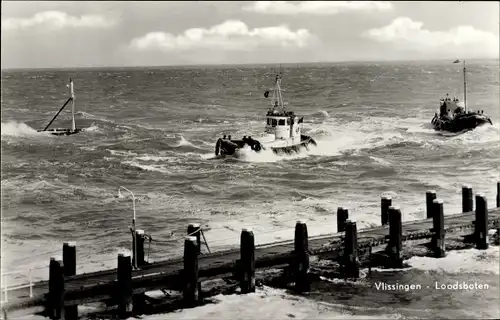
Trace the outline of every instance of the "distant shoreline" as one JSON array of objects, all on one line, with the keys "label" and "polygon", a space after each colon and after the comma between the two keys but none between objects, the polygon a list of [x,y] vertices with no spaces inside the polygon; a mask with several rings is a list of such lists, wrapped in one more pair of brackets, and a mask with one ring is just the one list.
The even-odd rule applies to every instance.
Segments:
[{"label": "distant shoreline", "polygon": [[[442,63],[444,64],[453,62],[454,58],[446,58],[441,59],[411,60],[383,60],[375,61],[366,60],[352,61],[329,61],[307,62],[292,62],[282,63],[278,62],[274,63],[259,63],[213,64],[189,64],[167,65],[155,65],[133,66],[85,66],[63,67],[44,67],[26,68],[22,67],[6,68],[1,69],[2,72],[15,71],[21,71],[54,70],[62,71],[67,70],[93,70],[104,69],[108,70],[119,69],[130,69],[128,70],[139,69],[188,68],[228,68],[243,67],[243,68],[255,66],[279,68],[280,64],[284,67],[292,68],[298,65],[304,66],[319,65],[341,65],[384,64],[391,64],[400,63],[409,64],[432,63]],[[492,61],[500,62],[500,58],[470,58],[472,59],[464,59],[469,62]]]}]

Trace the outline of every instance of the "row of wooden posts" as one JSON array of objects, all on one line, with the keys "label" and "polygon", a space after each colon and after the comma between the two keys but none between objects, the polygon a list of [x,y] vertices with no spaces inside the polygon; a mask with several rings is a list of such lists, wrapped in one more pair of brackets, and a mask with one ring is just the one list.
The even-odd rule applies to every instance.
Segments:
[{"label": "row of wooden posts", "polygon": [[[65,313],[64,319],[78,319],[77,306],[64,306],[64,277],[76,275],[76,248],[74,243],[64,243],[62,261],[51,258],[49,276],[49,291],[46,309],[52,319],[61,319],[61,312]],[[197,306],[199,298],[198,258],[200,254],[201,243],[200,239],[201,229],[199,224],[189,224],[184,242],[183,275],[184,279],[183,298],[186,307]],[[337,213],[337,232],[344,232],[340,264],[344,275],[349,278],[359,278],[358,238],[356,222],[349,220],[348,210],[339,206]],[[400,207],[393,206],[391,197],[383,196],[381,200],[381,225],[389,225],[389,238],[386,250],[390,261],[389,265],[396,268],[402,267],[402,220]],[[295,279],[295,289],[299,292],[307,291],[309,287],[308,273],[309,267],[309,254],[307,224],[303,221],[297,221],[295,226],[294,249],[291,260],[291,269]],[[241,293],[255,292],[255,240],[253,231],[249,227],[241,230],[240,241],[240,260],[237,264]],[[118,303],[118,313],[125,317],[137,307],[133,304],[141,304],[141,299],[133,301],[132,292],[132,259],[130,255],[121,253],[118,257],[116,299]],[[443,200],[437,199],[435,191],[427,191],[426,196],[426,212],[427,218],[433,218],[433,223],[431,245],[435,258],[445,257],[445,242]],[[480,195],[475,195],[476,205],[474,231],[475,244],[477,249],[488,249],[488,214],[486,197]],[[146,236],[142,230],[136,230],[134,240],[137,244],[134,256],[139,268],[147,263],[144,258],[144,242]],[[473,195],[471,187],[466,186],[462,187],[462,212],[469,212],[473,210]],[[500,183],[498,183],[497,206],[500,206]]]}]

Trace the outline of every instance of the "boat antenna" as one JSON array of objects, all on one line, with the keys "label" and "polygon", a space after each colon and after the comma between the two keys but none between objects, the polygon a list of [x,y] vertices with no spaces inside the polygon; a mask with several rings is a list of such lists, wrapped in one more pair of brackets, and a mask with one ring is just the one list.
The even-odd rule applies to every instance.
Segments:
[{"label": "boat antenna", "polygon": [[466,113],[467,111],[466,88],[466,74],[465,59],[463,62],[463,69],[464,85],[464,109]]}]

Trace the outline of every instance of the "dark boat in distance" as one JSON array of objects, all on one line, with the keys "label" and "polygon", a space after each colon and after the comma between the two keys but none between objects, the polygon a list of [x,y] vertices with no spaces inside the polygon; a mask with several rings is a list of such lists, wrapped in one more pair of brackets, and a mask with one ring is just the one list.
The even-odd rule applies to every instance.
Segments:
[{"label": "dark boat in distance", "polygon": [[[463,132],[475,129],[477,127],[488,123],[492,124],[491,118],[485,114],[482,110],[477,112],[467,111],[466,90],[466,75],[465,60],[463,67],[464,85],[464,106],[459,105],[459,98],[450,99],[448,93],[445,98],[440,100],[440,105],[439,114],[436,112],[431,122],[435,130],[440,131],[446,131],[454,133]],[[458,59],[453,63],[459,63]]]},{"label": "dark boat in distance", "polygon": [[[84,128],[76,128],[75,119],[74,112],[75,114],[75,99],[73,82],[70,77],[70,81],[68,85],[69,91],[69,98],[52,119],[46,127],[42,130],[36,130],[39,132],[48,132],[53,135],[62,136],[72,135],[84,131]],[[66,106],[70,101],[72,105],[72,128],[58,128],[48,129],[52,123]]]},{"label": "dark boat in distance", "polygon": [[[285,154],[298,153],[303,149],[308,149],[309,144],[316,146],[315,140],[308,136],[302,134],[303,124],[303,117],[299,118],[293,111],[287,111],[284,104],[280,86],[282,73],[276,75],[272,99],[272,108],[267,112],[266,117],[267,121],[264,133],[255,139],[250,136],[245,136],[241,139],[232,139],[230,134],[226,139],[226,136],[217,140],[215,147],[215,156],[238,155],[238,150],[245,148],[247,146],[254,152],[260,153],[263,150],[270,149],[276,154]],[[266,98],[270,95],[268,90],[263,94]]]}]

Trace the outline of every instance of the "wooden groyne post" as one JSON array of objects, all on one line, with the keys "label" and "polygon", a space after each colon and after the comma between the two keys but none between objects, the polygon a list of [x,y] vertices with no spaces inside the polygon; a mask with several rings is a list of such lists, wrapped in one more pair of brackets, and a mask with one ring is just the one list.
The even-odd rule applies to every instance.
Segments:
[{"label": "wooden groyne post", "polygon": [[117,261],[117,287],[118,309],[118,314],[121,319],[128,318],[133,310],[132,295],[133,291],[132,282],[132,262],[130,254],[119,253]]},{"label": "wooden groyne post", "polygon": [[496,206],[497,208],[500,207],[500,182],[497,182],[497,191],[496,202]]},{"label": "wooden groyne post", "polygon": [[435,199],[433,202],[433,226],[432,231],[433,233],[431,242],[433,251],[436,258],[440,258],[445,256],[445,237],[444,220],[444,216],[443,201],[439,199]]},{"label": "wooden groyne post", "polygon": [[297,221],[295,226],[294,249],[294,263],[293,268],[295,276],[295,290],[298,292],[305,292],[310,290],[310,282],[308,277],[309,265],[309,258],[308,237],[307,224],[303,221]]},{"label": "wooden groyne post", "polygon": [[65,292],[64,266],[63,261],[56,259],[52,257],[49,264],[49,290],[47,302],[47,306],[46,310],[50,319],[58,320],[63,318],[64,314],[64,290]]},{"label": "wooden groyne post", "polygon": [[484,250],[484,249],[488,249],[489,245],[488,240],[488,218],[487,201],[483,194],[477,194],[476,197],[475,228],[476,248]]},{"label": "wooden groyne post", "polygon": [[432,211],[433,209],[433,199],[434,201],[437,197],[436,192],[435,190],[430,190],[426,192],[426,218],[428,219],[433,217]]},{"label": "wooden groyne post", "polygon": [[357,234],[357,229],[356,222],[349,220],[346,223],[346,227],[344,241],[343,266],[343,273],[346,278],[359,278],[359,264]]},{"label": "wooden groyne post", "polygon": [[196,237],[192,236],[186,236],[184,243],[184,260],[183,258],[184,266],[183,270],[184,282],[183,299],[185,307],[195,307],[198,303],[199,299],[198,272],[198,248],[197,241]]},{"label": "wooden groyne post", "polygon": [[348,219],[348,210],[342,207],[338,207],[337,214],[337,232],[344,232],[347,219]]},{"label": "wooden groyne post", "polygon": [[465,184],[462,188],[462,213],[474,211],[473,210],[473,192],[471,187]]},{"label": "wooden groyne post", "polygon": [[402,220],[400,208],[397,206],[390,206],[389,209],[389,241],[386,250],[388,252],[389,258],[388,265],[393,268],[400,268],[403,266],[402,261],[402,257],[401,253],[402,249]]},{"label": "wooden groyne post", "polygon": [[241,269],[240,272],[241,277],[240,283],[241,293],[243,294],[253,292],[255,292],[255,241],[253,232],[251,228],[244,228],[241,233],[240,242],[240,263],[239,265]]},{"label": "wooden groyne post", "polygon": [[388,224],[389,222],[389,207],[392,206],[392,198],[389,196],[382,196],[381,199],[381,225],[383,226]]},{"label": "wooden groyne post", "polygon": [[[75,242],[67,242],[63,244],[63,254],[62,256],[63,260],[64,272],[64,276],[67,277],[76,275],[76,246]],[[78,320],[78,305],[72,305],[70,306],[64,306],[64,312],[65,320]]]}]

